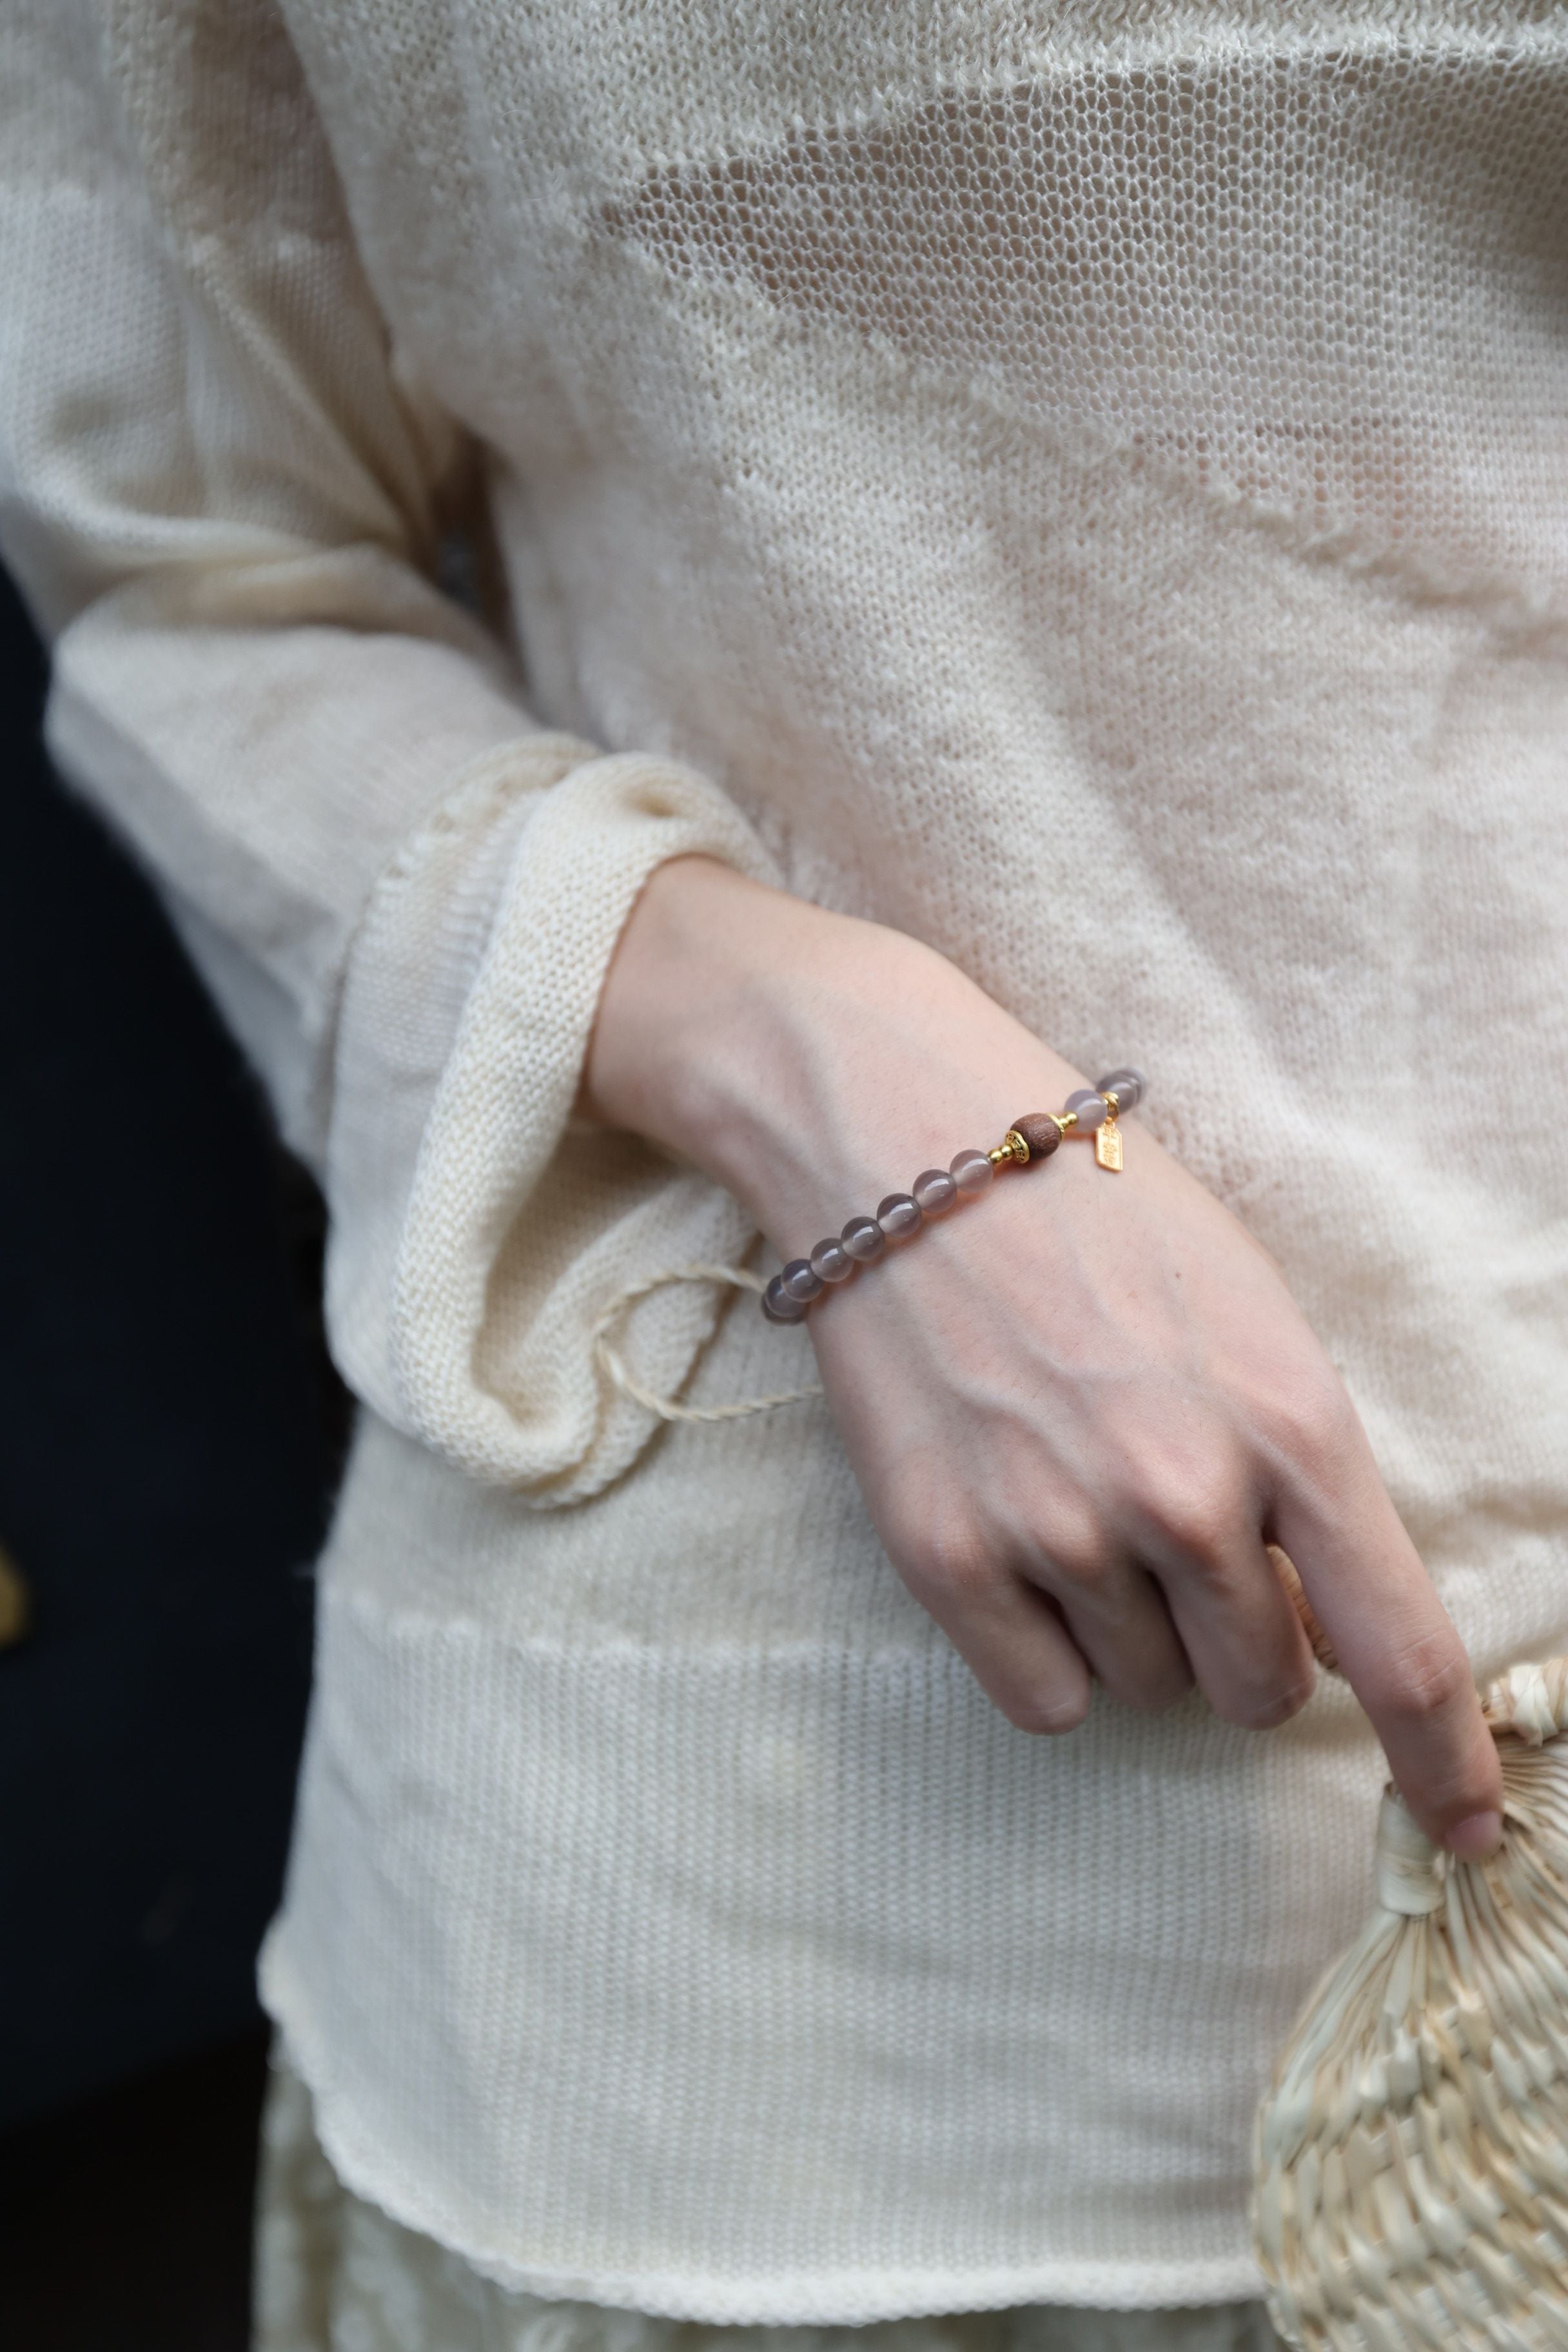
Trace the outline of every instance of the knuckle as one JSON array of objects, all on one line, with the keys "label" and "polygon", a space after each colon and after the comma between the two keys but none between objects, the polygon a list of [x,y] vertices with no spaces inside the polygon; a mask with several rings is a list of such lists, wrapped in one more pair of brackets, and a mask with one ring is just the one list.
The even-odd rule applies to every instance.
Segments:
[{"label": "knuckle", "polygon": [[1259,1432],[1272,1449],[1301,1475],[1319,1482],[1342,1465],[1356,1443],[1360,1428],[1347,1392],[1331,1370],[1300,1372],[1256,1405]]},{"label": "knuckle", "polygon": [[1447,1714],[1474,1692],[1469,1668],[1457,1638],[1446,1629],[1436,1629],[1405,1643],[1390,1664],[1365,1675],[1361,1695],[1370,1712],[1384,1720],[1413,1726],[1427,1724]]},{"label": "knuckle", "polygon": [[1243,1729],[1264,1731],[1278,1727],[1297,1715],[1312,1696],[1316,1680],[1296,1681],[1278,1691],[1251,1694],[1232,1706],[1219,1709],[1235,1725]]},{"label": "knuckle", "polygon": [[1078,1597],[1087,1601],[1102,1594],[1112,1580],[1114,1558],[1110,1544],[1084,1544],[1060,1548],[1052,1541],[1047,1549],[1051,1567],[1051,1585],[1066,1598]]},{"label": "knuckle", "polygon": [[1021,1731],[1037,1736],[1059,1736],[1079,1727],[1089,1713],[1089,1696],[1087,1687],[1080,1691],[1013,1693],[1000,1702],[1001,1710],[1010,1724]]},{"label": "knuckle", "polygon": [[1041,1529],[1040,1550],[1051,1568],[1050,1583],[1089,1596],[1100,1592],[1110,1581],[1117,1564],[1118,1551],[1103,1521],[1087,1509],[1073,1510],[1058,1507]]},{"label": "knuckle", "polygon": [[1257,1515],[1245,1482],[1227,1461],[1168,1465],[1153,1475],[1144,1475],[1137,1489],[1136,1503],[1141,1516],[1163,1549],[1171,1549],[1197,1563],[1213,1565],[1233,1555],[1242,1531],[1256,1528]]},{"label": "knuckle", "polygon": [[987,1539],[977,1526],[963,1521],[924,1525],[900,1550],[899,1555],[905,1579],[917,1592],[928,1592],[961,1604],[993,1596],[1005,1577],[994,1540]]}]

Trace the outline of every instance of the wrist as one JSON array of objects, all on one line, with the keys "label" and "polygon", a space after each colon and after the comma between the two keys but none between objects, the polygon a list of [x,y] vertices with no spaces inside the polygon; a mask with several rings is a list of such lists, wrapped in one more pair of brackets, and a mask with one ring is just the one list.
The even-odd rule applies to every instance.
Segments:
[{"label": "wrist", "polygon": [[658,869],[632,913],[608,976],[585,1072],[584,1107],[590,1114],[649,1136],[726,1184],[780,1249],[807,1245],[864,1200],[906,1185],[918,1167],[946,1163],[960,1148],[993,1143],[1017,1113],[1060,1098],[1082,1079],[938,952],[888,927],[837,914],[750,881],[710,859],[691,857]]},{"label": "wrist", "polygon": [[765,1096],[781,1023],[778,999],[788,991],[790,972],[811,955],[816,926],[833,920],[813,906],[752,881],[717,860],[694,855],[672,860],[651,874],[625,925],[605,980],[585,1063],[579,1108],[592,1118],[641,1133],[731,1182],[732,1171],[715,1166]]}]

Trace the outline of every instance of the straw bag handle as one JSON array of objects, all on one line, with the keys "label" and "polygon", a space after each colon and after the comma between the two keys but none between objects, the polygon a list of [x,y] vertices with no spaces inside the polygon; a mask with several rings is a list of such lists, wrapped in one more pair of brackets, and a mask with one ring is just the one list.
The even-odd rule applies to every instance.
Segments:
[{"label": "straw bag handle", "polygon": [[1287,1553],[1277,1544],[1269,1544],[1266,1549],[1296,1612],[1316,1657],[1325,1670],[1337,1674],[1341,1672],[1336,1653],[1318,1622],[1297,1570]]}]

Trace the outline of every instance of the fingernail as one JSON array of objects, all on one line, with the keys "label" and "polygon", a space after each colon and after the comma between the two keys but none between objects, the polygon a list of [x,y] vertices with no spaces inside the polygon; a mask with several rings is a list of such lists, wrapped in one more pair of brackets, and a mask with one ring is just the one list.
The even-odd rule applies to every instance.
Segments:
[{"label": "fingernail", "polygon": [[1469,1816],[1454,1825],[1447,1833],[1446,1841],[1448,1850],[1459,1859],[1473,1862],[1486,1859],[1497,1850],[1501,1839],[1501,1816],[1497,1811],[1488,1810]]}]

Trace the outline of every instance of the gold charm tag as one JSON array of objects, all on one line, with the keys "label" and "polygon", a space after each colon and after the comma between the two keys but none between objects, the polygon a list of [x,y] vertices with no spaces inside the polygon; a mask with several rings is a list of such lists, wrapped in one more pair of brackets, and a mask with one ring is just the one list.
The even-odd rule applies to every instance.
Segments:
[{"label": "gold charm tag", "polygon": [[1107,1118],[1095,1132],[1095,1155],[1098,1165],[1113,1172],[1121,1172],[1123,1166],[1123,1149],[1121,1133],[1115,1118]]}]

